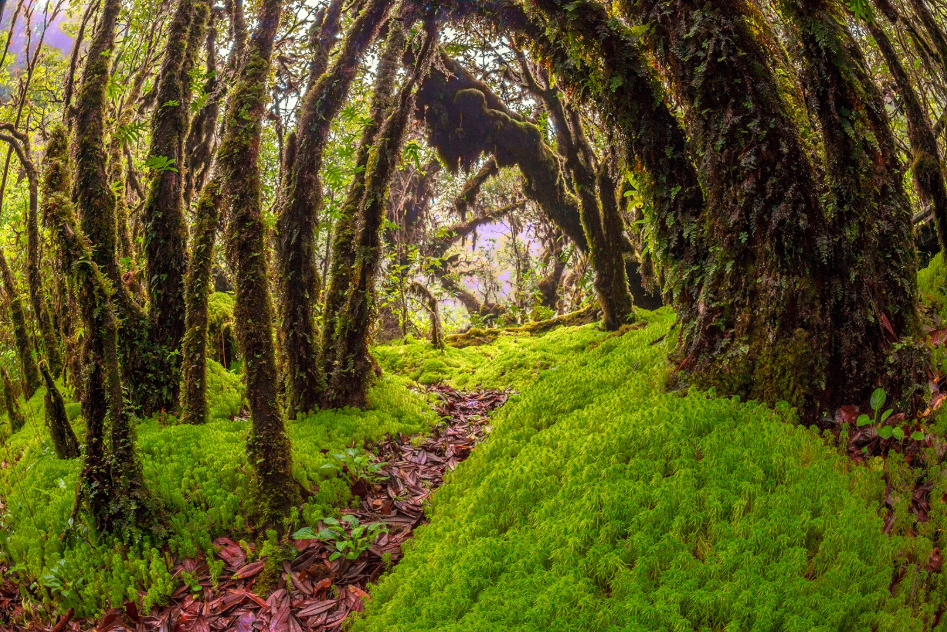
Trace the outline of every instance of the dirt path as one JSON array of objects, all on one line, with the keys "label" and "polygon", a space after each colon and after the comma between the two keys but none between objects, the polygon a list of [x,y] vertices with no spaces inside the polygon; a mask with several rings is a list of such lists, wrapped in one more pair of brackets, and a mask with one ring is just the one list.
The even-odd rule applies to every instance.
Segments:
[{"label": "dirt path", "polygon": [[[120,631],[205,632],[222,630],[288,632],[338,632],[352,611],[362,611],[367,586],[401,558],[401,544],[413,535],[414,528],[424,523],[424,503],[433,491],[443,483],[443,475],[469,456],[476,444],[489,432],[488,414],[507,401],[508,392],[493,390],[461,392],[439,384],[428,389],[442,399],[436,409],[442,420],[427,437],[396,437],[366,448],[387,464],[378,473],[386,478],[375,484],[355,483],[352,490],[362,499],[359,508],[344,510],[344,515],[354,516],[360,524],[383,523],[388,529],[363,553],[353,560],[329,558],[336,548],[319,539],[295,539],[298,556],[269,571],[271,590],[262,590],[267,574],[267,560],[248,561],[247,551],[229,537],[214,541],[224,566],[215,586],[206,559],[180,559],[174,567],[175,574],[195,577],[198,581],[182,585],[167,605],[155,608],[149,616],[140,615],[133,603],[108,611],[100,621],[76,621],[63,617],[55,625],[3,628],[4,622],[23,616],[14,581],[0,583],[0,631],[41,630],[58,632],[88,630],[99,632]],[[255,594],[257,590],[270,596],[265,599]],[[348,535],[353,529],[342,521]]]}]

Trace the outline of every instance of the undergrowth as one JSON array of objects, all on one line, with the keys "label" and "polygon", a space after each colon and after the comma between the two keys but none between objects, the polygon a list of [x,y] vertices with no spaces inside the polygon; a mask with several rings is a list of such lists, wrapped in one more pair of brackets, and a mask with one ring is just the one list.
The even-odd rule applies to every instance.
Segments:
[{"label": "undergrowth", "polygon": [[374,588],[365,615],[354,623],[353,631],[640,630],[920,630],[923,624],[904,602],[915,596],[889,592],[898,555],[909,551],[921,558],[931,544],[884,535],[879,505],[886,489],[876,468],[854,466],[811,431],[790,423],[763,406],[693,391],[685,396],[664,392],[665,353],[654,341],[671,328],[673,314],[656,312],[647,328],[609,339],[571,363],[545,373],[498,413],[492,438],[463,463],[433,499],[430,525],[420,528],[403,561]]},{"label": "undergrowth", "polygon": [[[222,535],[251,538],[246,518],[250,496],[245,449],[249,420],[239,417],[243,404],[243,389],[239,377],[212,361],[208,362],[209,422],[201,426],[178,424],[175,416],[161,415],[143,420],[137,425],[137,443],[148,489],[156,496],[162,527],[151,533],[142,533],[126,544],[94,536],[83,525],[70,522],[81,460],[61,461],[54,455],[43,419],[43,390],[23,405],[28,424],[0,447],[4,464],[0,469],[0,553],[13,571],[33,582],[28,601],[62,611],[74,607],[77,616],[95,616],[107,608],[135,600],[146,611],[169,596],[181,582],[171,574],[172,554],[182,558],[206,555],[212,569],[218,564],[212,541]],[[351,499],[347,486],[322,466],[332,458],[322,450],[336,451],[382,437],[387,433],[422,433],[433,423],[433,415],[424,398],[408,389],[408,381],[396,375],[382,378],[369,392],[370,410],[324,411],[289,422],[288,427],[293,445],[294,473],[303,487],[319,490],[310,496],[295,517],[296,526],[315,526],[318,519],[335,513]],[[80,419],[73,425],[81,440],[85,432]],[[67,406],[72,419],[80,413],[77,403]]]}]

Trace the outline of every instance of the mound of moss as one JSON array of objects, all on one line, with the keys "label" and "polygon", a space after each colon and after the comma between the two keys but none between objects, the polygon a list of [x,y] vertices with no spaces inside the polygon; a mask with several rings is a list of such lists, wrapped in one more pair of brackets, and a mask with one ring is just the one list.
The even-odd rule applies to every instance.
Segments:
[{"label": "mound of moss", "polygon": [[[142,420],[136,426],[137,442],[147,486],[157,501],[160,528],[122,543],[94,535],[81,523],[73,524],[71,517],[81,461],[56,459],[43,419],[43,389],[22,405],[28,423],[0,447],[0,459],[12,466],[0,468],[0,557],[29,584],[35,582],[32,595],[54,611],[74,608],[77,616],[94,616],[109,608],[135,600],[145,611],[171,594],[183,580],[172,575],[170,553],[183,557],[206,555],[212,570],[220,571],[222,564],[214,555],[213,540],[222,535],[250,538],[248,524],[250,495],[245,448],[250,422],[241,416],[244,390],[239,376],[211,361],[207,362],[210,421],[200,426],[178,424],[176,417],[164,415]],[[424,433],[435,419],[424,397],[408,389],[408,381],[395,375],[381,379],[369,393],[370,410],[323,411],[288,423],[293,447],[294,473],[303,486],[320,488],[293,518],[297,526],[315,526],[318,519],[335,513],[351,499],[347,486],[330,471],[321,469],[333,452],[393,433]],[[81,440],[85,431],[80,417],[73,425]],[[67,406],[72,418],[79,414],[78,403]]]},{"label": "mound of moss", "polygon": [[766,407],[696,392],[684,396],[665,393],[666,355],[654,341],[670,329],[674,315],[664,311],[651,314],[649,327],[607,339],[587,353],[543,375],[497,414],[493,436],[459,467],[448,484],[434,495],[430,525],[421,528],[402,562],[374,588],[365,613],[352,628],[355,632],[533,630],[537,631],[698,630],[920,630],[920,626],[889,592],[897,543],[884,535],[878,508],[885,486],[870,468],[853,468],[811,432],[786,422]]},{"label": "mound of moss", "polygon": [[535,379],[541,371],[553,369],[583,353],[589,346],[608,336],[595,323],[580,327],[562,327],[541,335],[533,335],[528,332],[511,332],[503,330],[489,330],[497,333],[488,344],[458,348],[448,347],[443,350],[438,350],[425,341],[420,341],[411,337],[374,348],[373,352],[383,369],[405,375],[422,384],[445,382],[458,389],[467,390],[480,387],[521,389]]}]

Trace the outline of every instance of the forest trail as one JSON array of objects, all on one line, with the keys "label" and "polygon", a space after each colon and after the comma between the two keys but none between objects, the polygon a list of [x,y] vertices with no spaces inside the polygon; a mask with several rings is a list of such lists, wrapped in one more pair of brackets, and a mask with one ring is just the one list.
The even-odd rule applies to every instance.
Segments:
[{"label": "forest trail", "polygon": [[[387,531],[355,559],[329,559],[336,548],[322,539],[295,536],[296,557],[276,564],[264,557],[254,558],[254,545],[223,537],[214,540],[223,569],[215,579],[207,560],[198,558],[176,560],[173,575],[187,578],[168,603],[143,617],[133,602],[106,612],[100,619],[78,621],[65,616],[55,623],[11,627],[10,632],[122,631],[233,630],[248,632],[252,630],[338,632],[352,611],[361,612],[368,587],[402,558],[401,544],[413,536],[414,530],[427,522],[423,510],[430,495],[444,483],[444,475],[465,460],[490,431],[489,415],[507,401],[510,389],[459,390],[438,383],[426,389],[440,400],[435,409],[441,421],[426,435],[390,437],[365,449],[382,465],[373,476],[375,483],[358,477],[351,491],[362,499],[356,508],[342,510],[341,525],[349,536],[361,525],[384,524]],[[20,620],[23,614],[16,581],[8,580],[0,585],[0,613],[6,615],[5,621]],[[268,570],[275,568],[278,579],[269,571],[270,585],[264,585]],[[357,522],[347,524],[345,516],[356,518]]]}]

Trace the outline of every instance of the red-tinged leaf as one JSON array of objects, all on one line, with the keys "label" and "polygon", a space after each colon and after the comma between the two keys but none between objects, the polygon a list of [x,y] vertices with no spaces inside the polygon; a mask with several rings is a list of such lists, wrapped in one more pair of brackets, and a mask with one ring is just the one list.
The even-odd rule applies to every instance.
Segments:
[{"label": "red-tinged leaf", "polygon": [[931,572],[940,572],[943,567],[943,559],[940,552],[939,548],[934,547],[928,561],[928,570]]},{"label": "red-tinged leaf", "polygon": [[234,628],[235,632],[254,632],[253,624],[257,620],[254,614],[250,612],[246,612],[239,617]]},{"label": "red-tinged leaf", "polygon": [[328,589],[332,584],[332,579],[328,578],[324,578],[318,582],[313,586],[313,596],[317,593],[322,590]]},{"label": "red-tinged leaf", "polygon": [[291,615],[288,620],[289,624],[289,632],[304,632],[303,628],[294,616]]},{"label": "red-tinged leaf", "polygon": [[246,565],[240,568],[235,572],[233,577],[236,579],[248,579],[260,573],[264,566],[265,562],[261,560]]},{"label": "red-tinged leaf", "polygon": [[859,407],[854,405],[844,405],[839,408],[836,413],[836,420],[840,423],[845,423],[854,424],[859,414]]},{"label": "red-tinged leaf", "polygon": [[295,614],[299,617],[310,617],[318,615],[328,611],[335,607],[338,602],[337,598],[331,600],[319,601],[307,606]]},{"label": "red-tinged leaf", "polygon": [[887,316],[882,312],[881,317],[882,325],[892,337],[894,341],[898,338]]},{"label": "red-tinged leaf", "polygon": [[240,545],[228,538],[219,538],[214,541],[214,545],[219,549],[217,554],[230,568],[235,569],[244,565],[246,561],[246,553]]},{"label": "red-tinged leaf", "polygon": [[265,610],[270,609],[265,600],[264,600],[257,595],[249,591],[232,589],[228,592],[241,595],[251,600],[259,606]]}]

